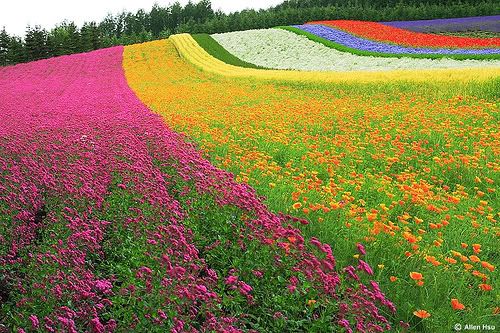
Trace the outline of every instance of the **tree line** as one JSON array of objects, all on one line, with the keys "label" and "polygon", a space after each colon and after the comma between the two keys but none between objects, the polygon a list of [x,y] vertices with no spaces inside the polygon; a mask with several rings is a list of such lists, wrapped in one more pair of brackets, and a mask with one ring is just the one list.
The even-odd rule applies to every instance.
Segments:
[{"label": "tree line", "polygon": [[24,38],[9,35],[4,27],[0,32],[0,66],[9,65],[69,54],[84,52],[117,45],[128,45],[167,37],[175,33],[185,32],[192,33],[218,33],[231,31],[264,28],[282,25],[300,24],[311,20],[340,19],[349,19],[379,21],[425,19],[489,15],[497,15],[500,11],[500,3],[496,0],[355,0],[351,1],[339,0],[286,0],[281,4],[267,10],[246,10],[228,14],[213,10],[210,0],[201,0],[196,3],[190,2],[183,7],[177,2],[165,7],[155,4],[150,11],[139,10],[135,13],[125,12],[115,15],[108,14],[101,22],[86,22],[80,28],[73,22],[65,21],[48,30],[39,26],[27,27]]}]

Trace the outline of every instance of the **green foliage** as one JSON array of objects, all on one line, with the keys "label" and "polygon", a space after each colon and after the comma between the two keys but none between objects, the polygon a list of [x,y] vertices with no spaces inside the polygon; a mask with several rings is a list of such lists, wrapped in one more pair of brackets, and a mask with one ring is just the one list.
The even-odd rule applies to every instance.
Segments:
[{"label": "green foliage", "polygon": [[194,34],[193,37],[200,46],[205,49],[205,51],[214,57],[226,63],[236,66],[250,68],[264,68],[250,63],[248,63],[238,58],[230,53],[225,49],[216,41],[208,34]]}]

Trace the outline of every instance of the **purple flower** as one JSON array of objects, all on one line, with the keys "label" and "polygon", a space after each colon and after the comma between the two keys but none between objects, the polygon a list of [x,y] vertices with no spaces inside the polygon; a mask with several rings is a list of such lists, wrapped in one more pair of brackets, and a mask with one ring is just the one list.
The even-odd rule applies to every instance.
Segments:
[{"label": "purple flower", "polygon": [[380,23],[390,26],[409,30],[417,32],[455,32],[476,30],[496,32],[500,32],[500,15],[496,15],[494,16],[482,16],[474,17],[456,18],[442,19],[426,20],[382,22]]},{"label": "purple flower", "polygon": [[470,55],[493,54],[500,54],[500,48],[478,49],[466,49],[422,48],[409,47],[369,40],[332,27],[315,24],[305,24],[303,25],[296,25],[295,27],[341,45],[357,50],[390,54],[399,54],[403,55],[408,54],[432,54],[455,55]]}]

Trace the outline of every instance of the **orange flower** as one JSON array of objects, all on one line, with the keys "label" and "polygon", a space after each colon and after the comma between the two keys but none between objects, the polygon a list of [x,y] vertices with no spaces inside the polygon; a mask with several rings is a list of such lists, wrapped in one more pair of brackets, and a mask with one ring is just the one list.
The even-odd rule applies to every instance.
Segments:
[{"label": "orange flower", "polygon": [[425,310],[416,310],[418,311],[414,311],[413,314],[418,317],[422,319],[423,319],[427,318],[431,316],[430,313]]},{"label": "orange flower", "polygon": [[457,300],[459,299],[451,299],[451,304],[453,309],[456,310],[461,310],[465,309],[465,306],[461,303]]},{"label": "orange flower", "polygon": [[450,257],[448,257],[444,259],[449,263],[452,264],[458,263],[456,262],[458,261]]},{"label": "orange flower", "polygon": [[416,285],[420,287],[424,285],[424,281],[420,280],[416,282]]},{"label": "orange flower", "polygon": [[491,291],[493,289],[491,285],[487,284],[479,284],[479,288],[484,291]]},{"label": "orange flower", "polygon": [[417,237],[416,237],[412,234],[408,232],[405,232],[404,231],[403,236],[409,243],[414,243],[418,241]]},{"label": "orange flower", "polygon": [[486,268],[487,269],[491,272],[493,272],[495,268],[494,266],[489,263],[485,261],[482,261],[481,263],[482,267]]},{"label": "orange flower", "polygon": [[297,203],[294,203],[292,207],[297,210],[298,209],[303,205],[299,202],[295,202]]},{"label": "orange flower", "polygon": [[397,281],[397,277],[393,276],[390,276],[390,281],[393,282]]},{"label": "orange flower", "polygon": [[423,275],[421,273],[417,272],[412,272],[411,271],[410,276],[413,280],[419,280],[423,279]]},{"label": "orange flower", "polygon": [[480,258],[474,255],[470,255],[472,256],[469,256],[469,259],[473,262],[479,262],[482,260],[478,259]]},{"label": "orange flower", "polygon": [[313,306],[317,301],[312,299],[310,300],[308,300],[307,303],[308,306]]}]

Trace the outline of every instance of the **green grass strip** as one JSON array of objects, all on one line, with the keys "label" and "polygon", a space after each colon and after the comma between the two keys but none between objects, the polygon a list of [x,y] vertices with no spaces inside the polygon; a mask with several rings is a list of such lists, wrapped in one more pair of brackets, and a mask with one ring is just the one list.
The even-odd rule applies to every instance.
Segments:
[{"label": "green grass strip", "polygon": [[449,55],[443,54],[402,54],[382,53],[355,49],[323,38],[316,35],[292,26],[280,26],[275,29],[282,29],[304,36],[313,41],[342,52],[346,52],[362,56],[386,57],[405,58],[403,57],[416,58],[437,59],[446,58],[460,60],[464,60],[471,59],[475,60],[500,59],[500,54],[476,55],[454,54]]},{"label": "green grass strip", "polygon": [[250,63],[244,61],[235,56],[229,52],[214,39],[210,35],[206,34],[193,34],[192,36],[199,45],[208,53],[212,56],[228,64],[241,67],[249,68],[264,69],[268,69],[263,67]]}]

